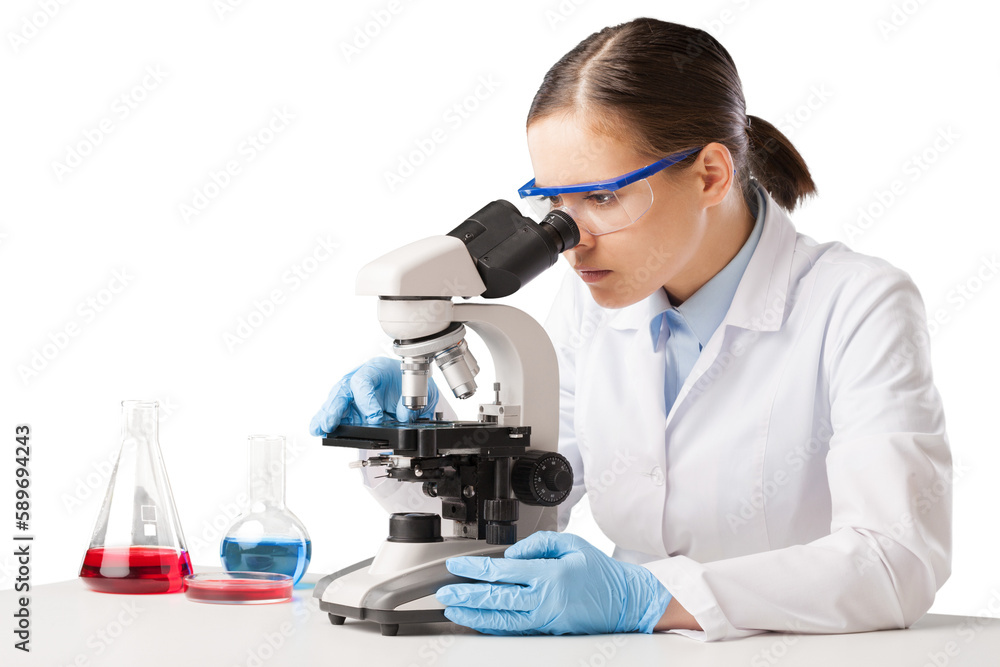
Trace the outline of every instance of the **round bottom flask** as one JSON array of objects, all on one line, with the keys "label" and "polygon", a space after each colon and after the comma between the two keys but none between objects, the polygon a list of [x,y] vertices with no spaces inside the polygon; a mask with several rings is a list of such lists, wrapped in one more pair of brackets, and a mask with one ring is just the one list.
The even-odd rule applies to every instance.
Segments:
[{"label": "round bottom flask", "polygon": [[249,438],[249,482],[250,505],[248,511],[236,519],[225,535],[220,550],[223,565],[227,572],[264,572],[289,575],[296,584],[307,570],[311,557],[311,541],[303,524],[285,505],[285,458],[285,439],[281,436],[254,435]]}]

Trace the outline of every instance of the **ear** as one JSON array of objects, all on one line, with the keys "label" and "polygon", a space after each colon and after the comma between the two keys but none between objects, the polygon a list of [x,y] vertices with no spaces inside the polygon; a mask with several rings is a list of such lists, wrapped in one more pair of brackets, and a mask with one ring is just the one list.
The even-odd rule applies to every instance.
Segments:
[{"label": "ear", "polygon": [[693,167],[702,185],[702,196],[703,202],[706,207],[718,205],[722,202],[735,182],[734,163],[729,149],[721,143],[713,142],[706,145],[699,154],[698,158]]}]

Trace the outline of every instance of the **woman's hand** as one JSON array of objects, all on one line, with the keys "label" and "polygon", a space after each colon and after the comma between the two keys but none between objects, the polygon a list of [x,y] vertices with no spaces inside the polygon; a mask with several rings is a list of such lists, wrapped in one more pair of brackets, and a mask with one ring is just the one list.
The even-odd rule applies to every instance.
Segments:
[{"label": "woman's hand", "polygon": [[322,436],[331,432],[342,422],[357,424],[381,424],[386,416],[400,422],[408,422],[420,418],[432,416],[440,395],[433,379],[428,378],[428,395],[427,406],[418,412],[403,406],[401,393],[402,375],[400,360],[376,356],[347,374],[332,388],[326,401],[310,422],[309,431],[313,436]]},{"label": "woman's hand", "polygon": [[488,634],[587,634],[633,632],[651,633],[664,614],[672,596],[651,572],[641,566],[615,561],[576,535],[544,531],[535,533],[507,549],[504,558],[462,557],[447,559],[446,566],[452,574],[493,583],[448,585],[439,589],[436,598],[446,606],[445,616],[450,620]]}]

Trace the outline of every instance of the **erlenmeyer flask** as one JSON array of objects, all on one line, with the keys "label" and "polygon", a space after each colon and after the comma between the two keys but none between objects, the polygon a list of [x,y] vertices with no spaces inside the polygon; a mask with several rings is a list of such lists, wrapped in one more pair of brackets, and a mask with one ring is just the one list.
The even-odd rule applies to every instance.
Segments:
[{"label": "erlenmeyer flask", "polygon": [[89,587],[100,592],[138,594],[179,592],[185,590],[184,576],[193,573],[158,443],[158,403],[154,401],[122,401],[122,445],[81,571],[80,576]]},{"label": "erlenmeyer flask", "polygon": [[248,478],[250,502],[248,511],[236,519],[229,529],[221,544],[220,553],[224,567],[229,572],[266,572],[289,575],[296,584],[306,571],[311,558],[311,542],[305,527],[297,517],[285,507],[285,439],[281,436],[256,435],[249,438]]}]

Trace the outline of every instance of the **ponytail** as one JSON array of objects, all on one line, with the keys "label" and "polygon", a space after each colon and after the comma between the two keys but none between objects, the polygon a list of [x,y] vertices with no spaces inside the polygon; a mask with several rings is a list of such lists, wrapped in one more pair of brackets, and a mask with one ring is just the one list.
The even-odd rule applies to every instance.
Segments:
[{"label": "ponytail", "polygon": [[790,211],[807,196],[816,194],[816,188],[804,160],[785,135],[770,123],[756,116],[747,115],[748,125],[747,132],[750,144],[749,156],[750,172],[780,206]]}]

